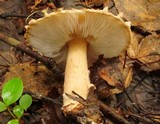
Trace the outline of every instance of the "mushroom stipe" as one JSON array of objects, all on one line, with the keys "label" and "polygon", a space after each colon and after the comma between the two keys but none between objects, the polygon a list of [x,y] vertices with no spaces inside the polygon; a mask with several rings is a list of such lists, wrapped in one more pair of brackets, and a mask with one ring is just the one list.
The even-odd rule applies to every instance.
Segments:
[{"label": "mushroom stipe", "polygon": [[74,91],[85,99],[87,98],[88,94],[90,88],[95,86],[90,82],[89,76],[89,72],[88,67],[93,61],[97,59],[98,55],[103,54],[104,56],[109,58],[118,56],[122,52],[129,46],[131,39],[130,22],[124,22],[119,16],[115,16],[107,11],[105,10],[82,9],[82,10],[73,9],[71,10],[61,10],[47,14],[42,18],[35,20],[31,20],[26,27],[26,34],[25,36],[27,40],[29,45],[33,46],[36,50],[45,56],[53,58],[58,64],[62,65],[65,69],[64,93],[63,96],[63,105],[62,110],[63,108],[64,113],[70,112],[77,107],[80,106],[80,103],[68,97],[65,93],[75,96],[71,91]]}]

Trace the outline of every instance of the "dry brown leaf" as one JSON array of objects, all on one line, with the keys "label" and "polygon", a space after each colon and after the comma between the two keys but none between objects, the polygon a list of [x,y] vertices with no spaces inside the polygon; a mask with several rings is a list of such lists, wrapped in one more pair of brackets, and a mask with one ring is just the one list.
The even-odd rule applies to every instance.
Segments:
[{"label": "dry brown leaf", "polygon": [[132,43],[129,49],[128,50],[128,54],[131,58],[136,59],[141,63],[141,68],[146,71],[151,71],[160,69],[160,36],[158,35],[150,35],[145,38],[138,44],[139,41],[137,39],[134,41]]},{"label": "dry brown leaf", "polygon": [[153,36],[149,36],[147,37],[141,41],[139,45],[139,50],[138,48],[139,51],[137,57],[138,58],[143,58],[144,56],[148,56],[152,54],[159,54],[160,52],[160,41],[159,37]]},{"label": "dry brown leaf", "polygon": [[131,21],[133,26],[138,26],[143,27],[143,28],[148,30],[151,31],[159,30],[160,28],[160,23],[159,25],[160,19],[160,0],[114,0],[116,7],[118,10],[118,11],[123,13],[124,17],[125,18],[130,21]]},{"label": "dry brown leaf", "polygon": [[138,62],[141,66],[141,69],[145,71],[150,71],[159,70],[160,68],[160,35],[153,34],[148,36],[143,39],[144,38],[139,36],[141,35],[133,34],[132,43],[131,42],[130,46],[127,51],[129,57],[133,59]]},{"label": "dry brown leaf", "polygon": [[47,6],[53,9],[56,9],[56,7],[54,3],[53,2],[51,3],[47,3]]},{"label": "dry brown leaf", "polygon": [[128,49],[127,50],[127,54],[130,56],[128,57],[135,58],[138,53],[139,43],[140,41],[141,43],[141,41],[144,37],[142,35],[132,32],[132,39]]},{"label": "dry brown leaf", "polygon": [[0,66],[10,66],[16,64],[18,61],[13,52],[6,52],[0,51]]},{"label": "dry brown leaf", "polygon": [[142,67],[143,70],[150,71],[156,70],[160,69],[160,36],[154,35],[150,36],[149,36],[142,40],[142,41],[139,46],[139,52],[137,56],[137,59],[144,64]]},{"label": "dry brown leaf", "polygon": [[123,70],[124,60],[123,62],[119,58],[114,58],[112,59],[108,59],[106,62],[106,66],[100,70],[99,71],[99,76],[104,80],[111,86],[115,88],[113,88],[109,89],[110,93],[112,94],[116,94],[122,92],[125,88],[129,87],[130,83],[132,79],[133,71],[131,66],[127,66],[127,64]]},{"label": "dry brown leaf", "polygon": [[52,79],[51,76],[48,75],[49,73],[48,69],[44,66],[33,66],[28,63],[19,63],[15,65],[10,67],[8,72],[4,75],[5,80],[3,81],[5,82],[13,78],[14,77],[20,77],[18,78],[22,79],[24,85],[24,89],[31,92],[36,94],[40,94],[44,96],[47,96],[48,94],[51,90],[53,83],[51,79]]},{"label": "dry brown leaf", "polygon": [[37,5],[41,3],[43,1],[41,0],[35,0],[34,5],[30,8],[33,10],[37,9]]},{"label": "dry brown leaf", "polygon": [[[104,80],[107,81],[108,84],[112,86],[116,86],[117,82],[118,83],[114,76],[112,76],[113,72],[112,74],[110,73],[113,68],[111,66],[106,66],[106,67],[101,69],[99,72],[100,77]],[[107,67],[111,67],[110,69]],[[115,76],[116,76],[116,75],[115,74]]]},{"label": "dry brown leaf", "polygon": [[10,13],[17,12],[19,5],[21,5],[20,1],[21,2],[22,1],[16,0],[1,0],[0,3],[0,11],[1,9],[0,13],[6,12]]}]

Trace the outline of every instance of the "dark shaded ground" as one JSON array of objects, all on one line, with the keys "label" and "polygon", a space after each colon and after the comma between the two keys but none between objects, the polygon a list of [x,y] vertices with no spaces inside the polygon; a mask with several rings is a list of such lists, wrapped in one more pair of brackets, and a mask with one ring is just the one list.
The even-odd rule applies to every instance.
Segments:
[{"label": "dark shaded ground", "polygon": [[[63,87],[63,71],[60,70],[53,60],[39,55],[31,50],[31,48],[26,48],[24,36],[25,30],[24,26],[33,18],[35,19],[43,16],[41,10],[48,7],[48,11],[55,10],[61,7],[67,8],[87,8],[102,9],[107,5],[111,13],[116,14],[123,12],[124,14],[124,20],[132,21],[133,41],[131,47],[126,54],[116,58],[108,59],[104,59],[101,55],[99,58],[90,68],[91,74],[90,76],[91,80],[95,85],[97,89],[88,99],[89,103],[87,107],[95,111],[97,106],[99,106],[106,124],[119,123],[121,122],[118,116],[120,116],[127,120],[132,124],[156,124],[160,123],[160,33],[159,35],[160,29],[158,23],[160,20],[160,16],[159,12],[160,4],[158,0],[153,1],[149,0],[144,3],[144,0],[132,0],[129,5],[126,0],[121,1],[113,0],[90,0],[86,1],[82,0],[72,1],[67,2],[64,0],[53,0],[49,1],[45,0],[0,0],[0,89],[2,84],[13,77],[19,77],[23,80],[26,92],[31,94],[34,100],[32,105],[22,118],[21,124],[75,124],[77,123],[74,117],[69,116],[65,117],[61,111]],[[0,113],[0,123],[5,124],[12,118],[7,112]],[[109,85],[105,79],[107,73],[116,84]],[[8,38],[11,37],[19,41],[13,43],[13,41]],[[128,67],[123,73],[124,62]],[[125,82],[126,77],[129,77],[128,82]],[[91,105],[93,103],[97,103],[96,107]],[[111,112],[116,112],[116,114],[112,116]],[[91,97],[92,95],[97,97],[97,99]],[[20,42],[22,45],[15,45]],[[7,45],[5,41],[10,41]],[[109,108],[114,108],[114,110],[107,109]],[[30,13],[35,12],[34,15]]]}]

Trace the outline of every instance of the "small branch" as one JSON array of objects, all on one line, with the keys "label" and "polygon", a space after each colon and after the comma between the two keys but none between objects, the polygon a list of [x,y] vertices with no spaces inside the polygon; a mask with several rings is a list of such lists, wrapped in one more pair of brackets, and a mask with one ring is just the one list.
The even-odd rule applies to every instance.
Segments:
[{"label": "small branch", "polygon": [[130,116],[133,116],[134,117],[140,121],[145,123],[146,124],[153,124],[153,123],[149,118],[143,117],[139,115],[134,114],[130,112],[128,112],[126,113]]},{"label": "small branch", "polygon": [[90,9],[93,8],[86,5],[79,3],[78,3],[74,6],[79,6]]},{"label": "small branch", "polygon": [[89,105],[88,101],[87,101],[82,97],[78,94],[73,91],[71,92],[75,95],[77,96],[74,96],[67,93],[65,93],[68,97],[80,103],[81,103],[81,104],[86,106],[88,103]]},{"label": "small branch", "polygon": [[42,100],[53,102],[55,104],[61,105],[62,107],[62,102],[56,100],[46,96],[44,96],[40,94],[34,93],[30,91],[24,91],[24,93],[26,93],[32,96],[33,98],[38,99],[44,99]]},{"label": "small branch", "polygon": [[112,121],[113,121],[119,124],[131,124],[129,122],[117,113],[115,111],[117,110],[112,109],[114,108],[109,107],[105,104],[99,100],[97,100],[97,104],[99,104],[99,106],[104,113],[105,111],[105,113],[113,118]]},{"label": "small branch", "polygon": [[151,33],[141,27],[135,26],[131,26],[131,30],[136,32],[136,33],[140,34],[144,36],[147,36],[151,34]]},{"label": "small branch", "polygon": [[99,100],[93,97],[92,96],[92,100],[91,97],[89,101],[84,100],[86,101],[84,101],[82,97],[80,96],[75,92],[73,92],[76,96],[77,94],[77,97],[67,94],[67,96],[74,100],[79,102],[83,104],[83,105],[87,104],[94,103],[100,107],[102,111],[112,118],[111,120],[115,122],[115,123],[122,124],[131,124],[129,122],[117,113],[115,111],[117,110],[113,110],[115,109],[109,107],[105,104]]},{"label": "small branch", "polygon": [[132,104],[131,105],[138,111],[136,112],[140,112],[140,107],[138,105],[138,107],[134,104],[132,103],[134,103],[132,99],[126,90],[124,90],[124,92],[129,100]]},{"label": "small branch", "polygon": [[20,50],[30,56],[41,62],[54,73],[55,77],[58,81],[62,81],[63,79],[62,70],[58,67],[56,63],[53,59],[45,57],[46,56],[43,56],[37,52],[33,51],[22,42],[19,41],[0,32],[0,40],[7,44]]},{"label": "small branch", "polygon": [[[0,13],[0,18],[7,18],[12,17],[23,18],[27,18],[29,15],[16,14],[8,13],[2,13],[1,15]],[[39,18],[43,16],[41,16],[30,16],[33,18]]]}]

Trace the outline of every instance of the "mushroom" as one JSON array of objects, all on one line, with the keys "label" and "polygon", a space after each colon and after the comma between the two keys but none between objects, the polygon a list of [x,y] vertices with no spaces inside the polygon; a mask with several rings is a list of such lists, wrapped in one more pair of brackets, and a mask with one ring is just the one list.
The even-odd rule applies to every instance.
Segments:
[{"label": "mushroom", "polygon": [[90,82],[89,76],[88,63],[92,62],[101,54],[108,58],[115,57],[125,50],[129,44],[131,39],[131,35],[130,26],[128,22],[124,22],[119,16],[115,16],[107,11],[105,10],[83,9],[81,10],[73,9],[71,10],[61,10],[47,14],[42,18],[35,20],[31,20],[26,28],[26,34],[25,36],[29,44],[35,48],[38,51],[45,56],[54,58],[55,61],[61,65],[65,64],[65,73],[64,86],[63,101],[63,105],[62,110],[63,108],[64,113],[70,112],[75,109],[79,108],[81,105],[79,102],[72,99],[67,96],[66,93],[74,96],[75,95],[71,92],[74,91],[78,94],[85,99],[87,99],[88,93],[90,88],[95,86]]}]

